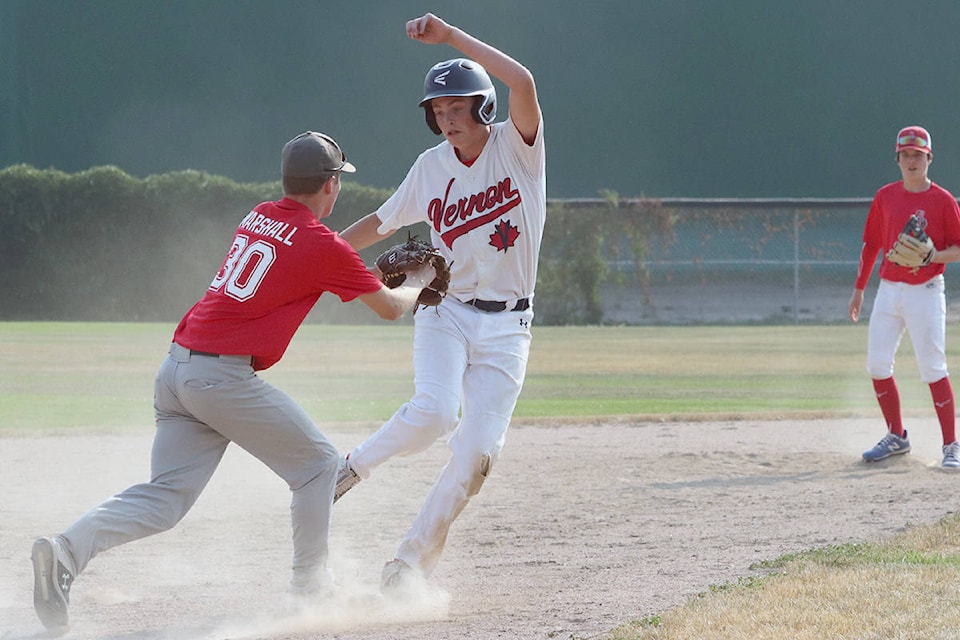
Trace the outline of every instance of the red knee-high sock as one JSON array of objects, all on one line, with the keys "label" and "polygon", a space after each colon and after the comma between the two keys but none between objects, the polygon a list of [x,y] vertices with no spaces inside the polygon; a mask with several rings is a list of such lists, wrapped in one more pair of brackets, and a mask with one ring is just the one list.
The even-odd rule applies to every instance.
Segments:
[{"label": "red knee-high sock", "polygon": [[955,418],[954,395],[951,383],[948,376],[941,379],[929,385],[936,412],[938,417],[942,433],[944,445],[950,444],[956,440],[955,429]]},{"label": "red knee-high sock", "polygon": [[902,437],[905,433],[902,425],[900,399],[898,389],[894,379],[892,376],[886,379],[874,379],[873,384],[877,400],[887,425],[888,430],[892,433]]}]

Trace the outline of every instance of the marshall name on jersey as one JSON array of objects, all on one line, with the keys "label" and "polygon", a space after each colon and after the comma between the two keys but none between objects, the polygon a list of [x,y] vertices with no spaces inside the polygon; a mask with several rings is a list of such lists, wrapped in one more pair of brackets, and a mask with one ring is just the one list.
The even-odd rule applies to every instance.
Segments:
[{"label": "marshall name on jersey", "polygon": [[451,264],[451,284],[449,293],[459,299],[508,300],[533,296],[537,264],[546,211],[545,150],[542,120],[534,144],[526,145],[511,120],[491,126],[491,134],[480,156],[469,167],[460,162],[452,145],[445,141],[420,155],[397,190],[376,212],[382,223],[378,231],[383,234],[420,222],[426,222],[431,230],[431,239]]},{"label": "marshall name on jersey", "polygon": [[240,223],[239,228],[247,230],[253,233],[266,237],[273,238],[288,246],[292,246],[292,239],[298,228],[287,223],[281,220],[274,220],[256,211],[251,211]]}]

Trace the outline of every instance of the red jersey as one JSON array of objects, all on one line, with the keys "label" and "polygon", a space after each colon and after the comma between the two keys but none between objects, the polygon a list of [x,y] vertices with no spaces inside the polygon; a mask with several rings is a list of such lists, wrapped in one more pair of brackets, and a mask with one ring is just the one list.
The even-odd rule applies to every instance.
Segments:
[{"label": "red jersey", "polygon": [[185,314],[174,334],[174,341],[190,349],[226,355],[252,355],[254,370],[264,370],[280,360],[294,334],[310,310],[325,290],[334,293],[345,303],[361,295],[378,291],[382,284],[365,266],[354,249],[318,220],[308,207],[284,197],[281,201],[260,203],[241,221],[229,250],[216,276],[203,297]]},{"label": "red jersey", "polygon": [[[877,191],[870,207],[863,234],[863,244],[855,286],[856,289],[865,289],[877,257],[881,252],[885,255],[892,247],[911,215],[915,213],[926,220],[926,231],[938,251],[960,243],[960,208],[955,197],[948,191],[933,183],[926,191],[917,193],[906,191],[901,180],[886,185]],[[935,263],[916,269],[900,266],[883,259],[879,274],[882,279],[910,284],[921,284],[944,272],[946,264]]]}]

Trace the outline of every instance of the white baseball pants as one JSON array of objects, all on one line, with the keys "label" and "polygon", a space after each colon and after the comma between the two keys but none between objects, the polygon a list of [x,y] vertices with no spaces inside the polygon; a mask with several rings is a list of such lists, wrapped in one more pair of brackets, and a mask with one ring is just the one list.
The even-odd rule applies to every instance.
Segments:
[{"label": "white baseball pants", "polygon": [[373,469],[395,455],[407,456],[425,450],[438,438],[453,431],[448,443],[451,454],[401,544],[396,557],[427,575],[435,568],[443,549],[450,526],[472,496],[478,492],[504,445],[507,430],[524,380],[531,338],[532,308],[522,311],[483,312],[448,295],[439,307],[422,309],[416,315],[413,347],[415,395],[394,414],[391,419],[350,454],[351,467],[362,478],[367,478]]},{"label": "white baseball pants", "polygon": [[940,274],[923,284],[913,285],[881,280],[878,289],[870,318],[868,331],[867,370],[872,379],[885,379],[893,376],[895,356],[905,331],[909,332],[921,380],[928,384],[948,376],[945,339],[946,306],[944,277]]}]

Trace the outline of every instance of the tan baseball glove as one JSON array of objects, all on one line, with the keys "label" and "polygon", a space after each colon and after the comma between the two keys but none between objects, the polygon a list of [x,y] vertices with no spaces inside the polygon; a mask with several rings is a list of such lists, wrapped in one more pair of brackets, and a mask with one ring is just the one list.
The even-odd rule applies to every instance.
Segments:
[{"label": "tan baseball glove", "polygon": [[917,268],[930,264],[936,253],[932,240],[928,237],[925,231],[925,222],[914,213],[908,221],[893,246],[886,254],[886,259],[900,266],[911,268]]}]

